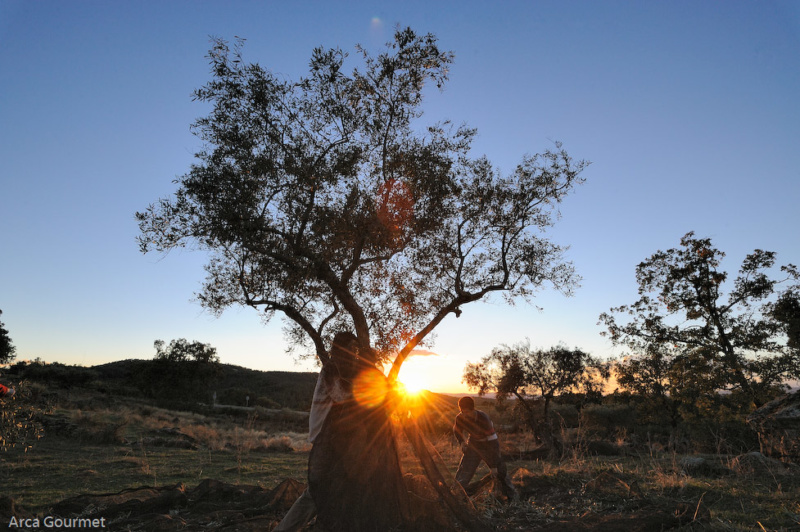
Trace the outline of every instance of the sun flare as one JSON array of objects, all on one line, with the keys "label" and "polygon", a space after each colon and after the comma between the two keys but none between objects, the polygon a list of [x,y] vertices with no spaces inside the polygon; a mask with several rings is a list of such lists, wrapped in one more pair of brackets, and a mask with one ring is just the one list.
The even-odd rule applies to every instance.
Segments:
[{"label": "sun flare", "polygon": [[399,380],[402,384],[406,395],[414,396],[425,390],[428,385],[424,375],[414,374],[407,375],[400,375]]}]

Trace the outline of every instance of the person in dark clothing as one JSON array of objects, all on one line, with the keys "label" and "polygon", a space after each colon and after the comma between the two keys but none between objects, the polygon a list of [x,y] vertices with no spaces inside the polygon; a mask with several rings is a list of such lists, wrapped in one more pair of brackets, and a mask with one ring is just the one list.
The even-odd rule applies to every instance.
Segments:
[{"label": "person in dark clothing", "polygon": [[474,401],[471,397],[465,396],[460,399],[458,403],[460,413],[456,416],[453,432],[462,449],[463,455],[456,473],[456,479],[462,487],[466,488],[482,461],[486,463],[494,479],[498,482],[504,495],[510,498],[516,498],[516,491],[508,476],[506,466],[501,456],[498,438],[491,420],[486,413],[475,409]]}]

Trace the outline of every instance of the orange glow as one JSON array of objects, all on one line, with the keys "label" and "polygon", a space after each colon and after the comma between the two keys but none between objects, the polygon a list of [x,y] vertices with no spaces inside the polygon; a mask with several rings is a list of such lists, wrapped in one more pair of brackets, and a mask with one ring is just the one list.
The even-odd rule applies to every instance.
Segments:
[{"label": "orange glow", "polygon": [[439,430],[443,427],[451,426],[457,410],[454,398],[429,392],[437,373],[429,367],[431,357],[412,357],[412,364],[404,364],[397,382],[392,386],[380,370],[363,370],[353,381],[353,396],[360,406],[370,409],[383,408],[397,419],[413,418],[423,430]]},{"label": "orange glow", "polygon": [[408,226],[413,219],[414,211],[414,197],[411,188],[404,181],[396,179],[390,179],[379,187],[378,191],[377,206],[377,215],[380,222],[396,237],[400,235]]},{"label": "orange glow", "polygon": [[373,408],[380,406],[386,399],[390,389],[388,381],[383,374],[376,370],[372,371],[368,370],[360,373],[356,377],[353,382],[353,396],[359,404],[366,407]]},{"label": "orange glow", "polygon": [[401,373],[398,378],[403,387],[405,394],[411,396],[417,395],[426,389],[428,384],[424,374],[418,373],[409,373],[407,374],[401,371]]},{"label": "orange glow", "polygon": [[405,387],[406,395],[411,396],[419,395],[424,391],[429,391],[435,387],[435,380],[437,376],[437,368],[435,363],[442,360],[435,356],[431,357],[423,356],[411,356],[404,361],[397,378],[400,383]]}]

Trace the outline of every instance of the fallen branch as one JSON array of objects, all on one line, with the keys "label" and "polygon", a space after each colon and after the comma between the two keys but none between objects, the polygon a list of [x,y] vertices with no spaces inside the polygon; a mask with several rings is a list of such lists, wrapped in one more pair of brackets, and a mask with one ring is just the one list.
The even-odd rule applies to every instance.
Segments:
[{"label": "fallen branch", "polygon": [[[485,523],[466,506],[460,502],[450,489],[427,448],[424,438],[420,433],[415,420],[405,420],[402,424],[405,433],[429,480],[441,499],[459,521],[471,532],[484,532],[491,528]],[[465,493],[466,500],[469,500]]]}]

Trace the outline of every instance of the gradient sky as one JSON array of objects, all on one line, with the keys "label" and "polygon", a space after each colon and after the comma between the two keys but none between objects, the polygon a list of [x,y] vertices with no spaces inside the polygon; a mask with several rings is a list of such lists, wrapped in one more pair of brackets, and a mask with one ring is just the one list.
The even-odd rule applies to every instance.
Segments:
[{"label": "gradient sky", "polygon": [[204,254],[188,252],[143,256],[137,251],[134,213],[174,190],[173,179],[187,171],[200,144],[188,126],[208,108],[191,100],[191,92],[209,80],[209,36],[247,38],[243,56],[294,80],[305,72],[312,48],[320,45],[354,52],[356,42],[378,53],[397,24],[438,35],[441,46],[457,54],[445,92],[429,92],[423,124],[446,118],[479,128],[474,150],[511,172],[523,154],[546,150],[558,139],[574,157],[593,161],[584,175],[588,181],[564,202],[553,240],[572,246],[568,254],[584,281],[572,298],[544,291],[533,306],[508,307],[498,300],[466,306],[460,319],[451,315],[437,330],[434,356],[410,358],[403,373],[424,373],[432,390],[460,392],[464,364],[477,361],[495,346],[529,340],[533,346],[547,347],[562,342],[605,358],[619,353],[600,334],[599,313],[637,299],[634,267],[657,250],[675,246],[690,229],[711,240],[728,255],[724,267],[733,272],[754,248],[777,251],[779,264],[800,262],[800,2],[755,2],[390,2],[0,1],[0,316],[18,350],[18,358],[88,365],[129,358],[153,358],[153,340],[183,338],[213,344],[224,362],[264,370],[315,370],[313,362],[296,363],[286,352],[279,319],[265,326],[253,309],[232,308],[217,320],[191,300],[203,277]]}]

